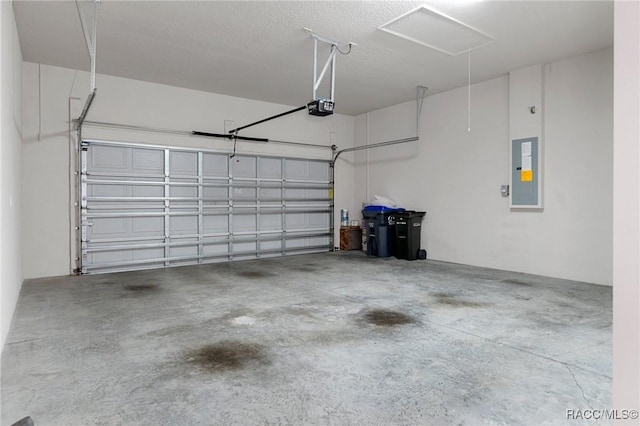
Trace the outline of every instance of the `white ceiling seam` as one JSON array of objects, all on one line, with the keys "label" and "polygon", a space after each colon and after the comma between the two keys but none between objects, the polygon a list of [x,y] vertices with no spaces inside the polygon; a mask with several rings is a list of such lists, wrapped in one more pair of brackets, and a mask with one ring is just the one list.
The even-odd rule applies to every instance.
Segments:
[{"label": "white ceiling seam", "polygon": [[496,41],[493,37],[471,26],[428,6],[422,5],[382,25],[378,29],[437,51],[454,56],[488,45]]}]

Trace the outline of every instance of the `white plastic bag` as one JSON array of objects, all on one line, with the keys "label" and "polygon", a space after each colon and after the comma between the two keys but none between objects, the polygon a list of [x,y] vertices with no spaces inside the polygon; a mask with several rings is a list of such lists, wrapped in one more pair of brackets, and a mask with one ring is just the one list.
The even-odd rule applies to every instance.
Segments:
[{"label": "white plastic bag", "polygon": [[382,206],[390,208],[396,208],[398,207],[398,203],[394,200],[389,198],[378,195],[374,195],[374,197],[372,201],[368,205],[378,206]]}]

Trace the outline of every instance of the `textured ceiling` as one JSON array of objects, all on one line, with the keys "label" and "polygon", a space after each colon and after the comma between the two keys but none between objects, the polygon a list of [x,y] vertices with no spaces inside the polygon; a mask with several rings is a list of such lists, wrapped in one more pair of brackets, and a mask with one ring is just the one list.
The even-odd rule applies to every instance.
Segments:
[{"label": "textured ceiling", "polygon": [[[450,56],[381,31],[377,27],[424,3],[495,38],[496,42],[471,52],[472,81],[482,81],[531,64],[548,62],[609,46],[613,44],[613,1],[475,1],[471,0],[395,1],[152,1],[124,1],[102,0],[99,5],[97,45],[97,69],[99,73],[296,106],[306,104],[312,97],[313,40],[302,28],[309,27],[319,34],[334,40],[357,42],[350,55],[338,55],[336,77],[336,112],[354,115],[413,99],[416,85],[428,86],[430,95],[467,84],[467,55]],[[24,61],[89,70],[89,60],[75,3],[67,1],[18,1],[13,2]]]}]

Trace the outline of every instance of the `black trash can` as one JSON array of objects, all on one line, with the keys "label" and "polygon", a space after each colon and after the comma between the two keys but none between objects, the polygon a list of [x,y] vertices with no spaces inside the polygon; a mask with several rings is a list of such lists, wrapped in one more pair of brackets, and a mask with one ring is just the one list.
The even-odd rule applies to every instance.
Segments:
[{"label": "black trash can", "polygon": [[392,215],[404,210],[402,209],[395,209],[379,206],[367,206],[361,211],[365,220],[367,232],[367,256],[388,257],[395,255],[395,245],[396,241],[395,234],[395,223]]},{"label": "black trash can", "polygon": [[418,259],[420,247],[421,227],[422,220],[426,212],[408,211],[393,213],[393,219],[395,223],[395,229],[396,247],[395,256],[399,259],[414,260]]}]

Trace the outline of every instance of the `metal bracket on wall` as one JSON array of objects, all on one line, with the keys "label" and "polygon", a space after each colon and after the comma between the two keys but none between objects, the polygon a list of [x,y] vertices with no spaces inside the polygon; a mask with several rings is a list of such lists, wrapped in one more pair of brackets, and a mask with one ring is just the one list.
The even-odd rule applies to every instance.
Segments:
[{"label": "metal bracket on wall", "polygon": [[90,59],[90,92],[88,96],[84,107],[80,116],[76,121],[76,127],[79,133],[79,140],[81,140],[81,128],[84,121],[94,99],[96,92],[96,55],[97,33],[97,26],[98,4],[101,0],[84,1],[80,0],[76,0],[76,6],[84,36]]},{"label": "metal bracket on wall", "polygon": [[80,0],[76,0],[76,4],[82,28],[91,62],[91,73],[90,90],[94,91],[96,87],[95,79],[96,57],[97,25],[97,18],[98,4],[101,0],[84,1]]},{"label": "metal bracket on wall", "polygon": [[392,140],[368,145],[362,145],[343,149],[335,153],[333,159],[333,164],[342,153],[363,150],[404,143],[411,142],[419,140],[420,130],[420,119],[425,95],[428,88],[424,86],[417,86],[416,92],[416,136],[412,137]]}]

